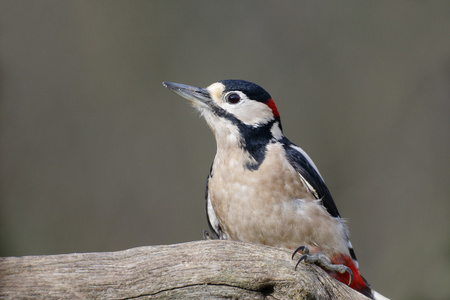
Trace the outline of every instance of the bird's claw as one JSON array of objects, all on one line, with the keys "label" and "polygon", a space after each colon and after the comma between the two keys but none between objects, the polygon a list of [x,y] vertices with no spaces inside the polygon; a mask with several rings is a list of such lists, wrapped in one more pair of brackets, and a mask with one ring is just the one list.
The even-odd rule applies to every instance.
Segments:
[{"label": "bird's claw", "polygon": [[310,254],[309,249],[305,246],[300,246],[296,248],[292,255],[292,259],[294,259],[296,253],[300,252],[302,254],[297,261],[294,270],[296,270],[299,264],[303,261],[306,263],[312,263],[317,265],[327,271],[336,272],[341,274],[348,273],[349,275],[349,281],[348,285],[352,284],[353,278],[353,273],[351,269],[347,266],[340,264],[333,264],[330,260],[326,255],[320,253]]},{"label": "bird's claw", "polygon": [[307,255],[305,254],[303,254],[297,261],[296,265],[295,266],[294,270],[297,270],[298,265],[302,262],[302,261],[307,259]]},{"label": "bird's claw", "polygon": [[306,255],[310,253],[308,248],[305,246],[300,246],[296,248],[292,254],[292,259],[294,259],[295,254],[297,254],[299,252],[303,254],[307,254]]},{"label": "bird's claw", "polygon": [[348,285],[350,285],[353,281],[353,273],[352,271],[349,267],[345,266],[346,268],[346,270],[345,269],[344,273],[347,272],[349,275],[349,281]]}]

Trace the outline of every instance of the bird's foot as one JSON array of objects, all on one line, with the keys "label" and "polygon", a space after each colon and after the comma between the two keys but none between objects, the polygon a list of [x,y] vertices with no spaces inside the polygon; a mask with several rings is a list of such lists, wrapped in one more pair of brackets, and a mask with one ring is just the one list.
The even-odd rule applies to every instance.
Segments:
[{"label": "bird's foot", "polygon": [[341,274],[348,273],[349,275],[349,281],[348,285],[352,284],[353,278],[353,273],[350,268],[344,265],[340,264],[333,264],[328,256],[322,253],[311,254],[309,250],[306,246],[300,246],[296,248],[292,255],[292,260],[297,252],[299,252],[302,254],[298,260],[295,266],[295,271],[299,264],[303,261],[306,263],[312,264],[312,263],[317,265],[323,269],[328,272],[337,272]]}]

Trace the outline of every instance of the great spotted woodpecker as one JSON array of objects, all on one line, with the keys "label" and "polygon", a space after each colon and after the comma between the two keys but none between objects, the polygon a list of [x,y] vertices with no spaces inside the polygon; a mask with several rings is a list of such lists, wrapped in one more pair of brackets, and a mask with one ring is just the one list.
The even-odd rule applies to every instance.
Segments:
[{"label": "great spotted woodpecker", "polygon": [[244,241],[291,249],[302,254],[297,264],[303,261],[318,264],[333,277],[369,297],[382,296],[371,290],[368,283],[359,273],[357,260],[348,236],[348,230],[321,175],[312,160],[302,149],[291,142],[283,135],[279,112],[269,93],[256,84],[241,80],[223,80],[212,84],[206,88],[201,88],[175,83],[164,82],[163,85],[185,98],[200,112],[215,135],[217,151],[207,179],[206,192],[206,209],[209,226],[216,238]]}]

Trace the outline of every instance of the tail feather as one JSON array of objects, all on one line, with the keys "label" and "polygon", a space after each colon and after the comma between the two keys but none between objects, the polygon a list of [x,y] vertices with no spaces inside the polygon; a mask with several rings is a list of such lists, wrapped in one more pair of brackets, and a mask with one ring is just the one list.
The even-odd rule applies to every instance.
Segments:
[{"label": "tail feather", "polygon": [[373,290],[373,299],[376,300],[391,300],[389,299],[384,296]]}]

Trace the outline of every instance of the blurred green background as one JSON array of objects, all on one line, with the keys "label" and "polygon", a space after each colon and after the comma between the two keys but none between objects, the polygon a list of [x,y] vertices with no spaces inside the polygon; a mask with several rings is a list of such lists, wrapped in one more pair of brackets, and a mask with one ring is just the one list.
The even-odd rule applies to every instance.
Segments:
[{"label": "blurred green background", "polygon": [[321,171],[343,215],[348,221],[362,273],[376,290],[394,299],[450,299],[450,2],[446,1],[55,1],[11,1],[0,1],[0,256],[10,256],[120,250],[138,246],[177,243],[202,239],[202,229],[207,227],[204,210],[204,182],[215,152],[215,142],[209,129],[185,101],[161,86],[162,80],[201,86],[223,79],[244,79],[260,84],[274,97],[281,115],[285,134],[309,153]]}]

